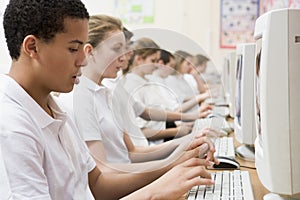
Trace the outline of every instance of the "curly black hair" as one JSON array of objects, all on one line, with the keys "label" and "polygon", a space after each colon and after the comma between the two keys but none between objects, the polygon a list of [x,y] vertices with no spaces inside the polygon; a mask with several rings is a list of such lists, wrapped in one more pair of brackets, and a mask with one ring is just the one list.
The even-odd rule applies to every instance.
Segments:
[{"label": "curly black hair", "polygon": [[12,59],[18,59],[20,55],[20,48],[24,39],[28,35],[33,35],[42,40],[46,42],[50,42],[56,34],[64,31],[64,19],[68,17],[71,18],[85,19],[89,19],[89,15],[87,10],[84,5],[80,0],[11,0],[7,6],[4,14],[3,23],[7,45]]}]

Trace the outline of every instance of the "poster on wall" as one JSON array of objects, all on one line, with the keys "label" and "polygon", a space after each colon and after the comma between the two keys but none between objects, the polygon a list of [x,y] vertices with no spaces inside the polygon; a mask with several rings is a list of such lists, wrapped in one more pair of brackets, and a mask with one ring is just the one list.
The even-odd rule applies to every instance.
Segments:
[{"label": "poster on wall", "polygon": [[289,8],[300,8],[300,0],[289,0]]},{"label": "poster on wall", "polygon": [[121,19],[123,23],[128,24],[147,24],[154,23],[154,0],[115,0],[115,15],[119,17]]},{"label": "poster on wall", "polygon": [[259,14],[262,14],[271,10],[286,8],[300,8],[300,0],[261,0],[261,13]]},{"label": "poster on wall", "polygon": [[221,21],[220,26],[221,24],[220,31],[220,48],[235,48],[238,43],[247,43],[255,41],[253,37],[254,32],[255,22],[259,15],[259,11],[260,1],[258,0],[221,0]]}]

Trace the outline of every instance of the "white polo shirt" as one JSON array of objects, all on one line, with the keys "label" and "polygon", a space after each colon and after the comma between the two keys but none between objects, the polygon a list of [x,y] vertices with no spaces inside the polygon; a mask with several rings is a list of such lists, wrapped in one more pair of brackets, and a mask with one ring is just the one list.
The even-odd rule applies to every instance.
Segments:
[{"label": "white polo shirt", "polygon": [[[165,109],[165,107],[160,103],[161,97],[160,97],[158,92],[157,91],[157,87],[151,83],[134,73],[128,73],[124,82],[124,87],[130,95],[134,97],[137,101],[140,101],[147,106],[160,109]],[[166,126],[166,122],[164,121],[152,121],[154,120],[148,121],[144,120],[141,118],[137,118],[137,122],[140,128],[150,128],[159,132],[160,130],[164,130]],[[160,142],[158,143],[160,143],[164,140],[160,140]]]},{"label": "white polo shirt", "polygon": [[180,105],[181,103],[179,98],[178,100],[176,93],[171,88],[167,86],[164,78],[162,78],[159,76],[151,74],[152,75],[147,75],[146,78],[152,83],[153,87],[151,91],[152,92],[153,92],[152,96],[150,93],[149,98],[152,104],[159,104],[163,105],[164,108],[171,111],[175,111]]},{"label": "white polo shirt", "polygon": [[[76,85],[74,89],[73,106],[73,110],[76,123],[80,133],[85,141],[101,141],[104,147],[107,161],[111,163],[131,163],[129,156],[128,150],[126,146],[123,138],[124,130],[124,125],[122,120],[118,121],[114,119],[113,113],[111,108],[112,106],[109,99],[111,94],[109,89],[103,86],[99,86],[94,82],[84,76],[80,77],[80,84]],[[120,112],[119,115],[123,115]]]},{"label": "white polo shirt", "polygon": [[1,143],[0,144],[0,199],[7,200],[12,200],[12,194],[8,178],[6,168],[4,164],[4,159],[2,154],[2,150]]},{"label": "white polo shirt", "polygon": [[123,86],[122,82],[123,78],[122,78],[117,82],[119,83],[115,84],[113,88],[107,87],[112,90],[112,95],[111,102],[114,119],[116,119],[116,121],[123,121],[124,127],[126,131],[129,135],[132,141],[135,146],[142,146],[146,147],[149,146],[147,138],[145,136],[138,125],[137,126],[136,117],[137,117],[144,112],[145,108],[145,105],[139,101],[137,101],[131,96],[130,95]]},{"label": "white polo shirt", "polygon": [[49,98],[49,104],[55,117],[55,120],[47,114],[16,81],[5,75],[0,75],[0,139],[5,166],[13,195],[13,199],[69,199],[79,200],[86,199],[92,199],[88,185],[88,173],[97,166],[96,165],[85,144],[81,139],[77,130],[71,119],[64,113],[60,109],[53,100],[51,96]]},{"label": "white polo shirt", "polygon": [[186,97],[191,97],[196,95],[197,94],[184,78],[183,75],[169,75],[166,79],[166,83],[168,87],[172,89],[176,94],[178,98],[179,99],[180,99],[182,103]]}]

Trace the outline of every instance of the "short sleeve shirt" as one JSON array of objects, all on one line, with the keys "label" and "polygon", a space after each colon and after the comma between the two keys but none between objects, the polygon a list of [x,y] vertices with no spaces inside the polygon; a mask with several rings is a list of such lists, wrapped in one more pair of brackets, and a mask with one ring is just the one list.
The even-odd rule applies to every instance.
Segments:
[{"label": "short sleeve shirt", "polygon": [[0,139],[4,161],[13,196],[13,199],[72,199],[76,200],[87,199],[92,199],[90,191],[88,187],[88,173],[94,169],[96,165],[85,144],[80,137],[76,127],[68,115],[62,112],[50,95],[48,104],[53,112],[54,118],[50,117],[31,97],[18,83],[11,78],[5,75],[0,75]]},{"label": "short sleeve shirt", "polygon": [[100,86],[91,80],[84,76],[80,77],[80,83],[74,87],[73,108],[74,115],[75,121],[81,135],[85,141],[101,141],[104,147],[107,161],[111,163],[129,163],[131,162],[128,151],[123,138],[124,134],[124,125],[122,121],[115,121],[110,103],[111,93],[109,89],[103,86]]}]

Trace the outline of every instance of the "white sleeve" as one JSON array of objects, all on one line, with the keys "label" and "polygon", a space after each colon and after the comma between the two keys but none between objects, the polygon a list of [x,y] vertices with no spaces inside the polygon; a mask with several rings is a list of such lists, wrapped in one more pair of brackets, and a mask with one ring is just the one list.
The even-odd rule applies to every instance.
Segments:
[{"label": "white sleeve", "polygon": [[[12,106],[1,109],[0,115],[5,112],[5,119],[11,123],[2,122],[4,117],[0,116],[0,134],[2,146],[2,152],[6,168],[14,199],[51,199],[49,192],[49,188],[46,176],[43,168],[44,152],[43,145],[37,135],[39,135],[39,129],[33,120],[20,109],[13,109]],[[22,170],[19,170],[21,166]]]},{"label": "white sleeve", "polygon": [[76,89],[74,92],[74,100],[73,105],[75,122],[82,138],[86,141],[98,140],[102,140],[101,134],[101,129],[99,125],[103,117],[99,116],[98,115],[96,111],[95,104],[95,100],[93,95],[89,92],[81,93],[77,93]]},{"label": "white sleeve", "polygon": [[132,106],[133,107],[136,117],[140,116],[145,110],[146,107],[142,102],[134,100],[133,99]]},{"label": "white sleeve", "polygon": [[6,167],[5,167],[4,163],[4,159],[2,155],[1,144],[0,145],[0,199],[7,199],[7,200],[11,199],[12,195],[11,189],[7,175]]}]

